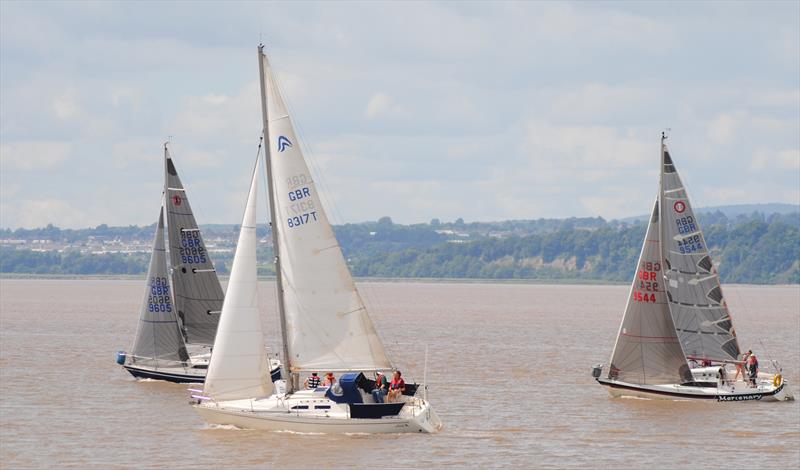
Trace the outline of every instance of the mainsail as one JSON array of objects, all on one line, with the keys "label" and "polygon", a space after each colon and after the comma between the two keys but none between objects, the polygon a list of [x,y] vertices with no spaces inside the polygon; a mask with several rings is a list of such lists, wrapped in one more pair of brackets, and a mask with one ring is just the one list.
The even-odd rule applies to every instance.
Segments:
[{"label": "mainsail", "polygon": [[670,309],[680,341],[686,356],[719,361],[738,359],[740,350],[729,312],[723,296],[717,272],[712,263],[702,231],[693,211],[686,191],[665,144],[662,139],[661,190],[661,255],[664,261],[664,270],[667,297]]},{"label": "mainsail", "polygon": [[303,156],[287,110],[265,55],[260,52],[267,109],[265,137],[272,179],[271,188],[274,200],[273,230],[277,230],[279,265],[281,269],[287,355],[286,360],[291,371],[309,370],[318,371],[373,370],[390,368],[391,364],[351,276],[336,238],[324,210],[316,187]]},{"label": "mainsail", "polygon": [[256,207],[259,166],[257,161],[253,175],[244,216],[242,223],[221,316],[216,341],[206,377],[204,388],[205,394],[218,401],[267,396],[273,392],[273,387],[270,377],[259,310],[257,293],[256,234]]},{"label": "mainsail", "polygon": [[663,287],[662,266],[659,245],[659,205],[656,201],[648,227],[625,311],[610,362],[609,378],[635,384],[657,384],[684,383],[691,380],[691,374],[682,350],[667,304]]},{"label": "mainsail", "polygon": [[224,295],[212,262],[208,254],[183,186],[168,151],[165,146],[167,223],[174,294],[177,314],[182,323],[187,343],[209,345],[213,344]]},{"label": "mainsail", "polygon": [[133,362],[157,366],[173,366],[188,359],[188,355],[185,348],[183,338],[179,329],[175,312],[167,275],[167,268],[164,241],[164,220],[162,207],[159,211],[159,216],[153,243],[153,248],[147,278],[147,288],[140,312],[140,318],[134,343],[133,352]]}]

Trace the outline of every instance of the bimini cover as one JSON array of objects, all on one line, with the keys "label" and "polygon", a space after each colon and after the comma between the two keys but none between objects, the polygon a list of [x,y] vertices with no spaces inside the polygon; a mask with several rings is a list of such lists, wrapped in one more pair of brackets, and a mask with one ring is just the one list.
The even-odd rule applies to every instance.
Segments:
[{"label": "bimini cover", "polygon": [[359,385],[366,379],[363,373],[347,373],[342,375],[339,379],[338,384],[328,389],[325,396],[337,403],[358,404],[363,402],[361,394],[359,390]]}]

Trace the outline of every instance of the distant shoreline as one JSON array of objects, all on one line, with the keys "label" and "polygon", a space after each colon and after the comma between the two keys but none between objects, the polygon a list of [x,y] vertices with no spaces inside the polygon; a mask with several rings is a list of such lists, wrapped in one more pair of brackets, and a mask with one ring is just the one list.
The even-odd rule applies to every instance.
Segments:
[{"label": "distant shoreline", "polygon": [[[470,278],[403,278],[373,277],[356,277],[355,281],[361,283],[409,283],[448,284],[487,284],[552,285],[619,286],[629,285],[629,282],[621,282],[605,280],[577,279],[492,279]],[[5,280],[120,280],[143,281],[145,276],[139,275],[28,275],[12,273],[0,273],[0,281]],[[722,286],[777,287],[800,287],[800,284],[744,284],[730,283]],[[259,276],[259,281],[273,281],[275,276]],[[220,281],[227,281],[229,276],[220,276]]]}]

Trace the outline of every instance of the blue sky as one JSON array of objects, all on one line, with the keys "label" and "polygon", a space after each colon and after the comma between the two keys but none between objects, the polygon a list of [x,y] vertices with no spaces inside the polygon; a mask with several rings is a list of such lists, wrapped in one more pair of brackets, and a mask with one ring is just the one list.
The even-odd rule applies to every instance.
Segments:
[{"label": "blue sky", "polygon": [[328,212],[335,223],[373,220],[385,215],[404,223],[463,218],[467,221],[579,216],[624,217],[648,212],[656,192],[660,131],[670,127],[670,148],[696,205],[777,202],[800,203],[800,2],[534,2],[274,3],[252,2],[0,2],[0,227],[125,225],[152,223],[156,217],[162,184],[161,145],[171,135],[173,154],[200,223],[238,223],[261,128],[256,45],[264,40],[319,180],[331,205]]}]

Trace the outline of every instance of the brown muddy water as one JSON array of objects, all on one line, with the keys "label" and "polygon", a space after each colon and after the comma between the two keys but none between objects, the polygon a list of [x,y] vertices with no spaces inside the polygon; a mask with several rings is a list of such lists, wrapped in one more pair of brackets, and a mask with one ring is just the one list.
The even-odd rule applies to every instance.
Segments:
[{"label": "brown muddy water", "polygon": [[[114,362],[115,350],[129,348],[135,331],[144,282],[111,280],[4,280],[0,281],[0,467],[187,468],[367,468],[443,468],[652,467],[796,468],[800,461],[800,401],[785,403],[740,402],[736,403],[657,401],[613,398],[589,376],[592,364],[608,361],[628,292],[628,286],[410,283],[363,283],[359,285],[392,358],[410,379],[422,380],[427,345],[429,397],[446,427],[436,435],[303,435],[206,426],[187,403],[186,385],[136,381]],[[780,360],[795,396],[800,394],[800,287],[727,286],[725,290],[743,348],[752,348],[766,367],[769,355]],[[260,288],[264,323],[272,333],[268,344],[276,345],[274,284],[265,281]]]}]

